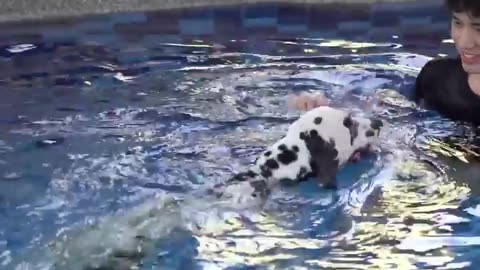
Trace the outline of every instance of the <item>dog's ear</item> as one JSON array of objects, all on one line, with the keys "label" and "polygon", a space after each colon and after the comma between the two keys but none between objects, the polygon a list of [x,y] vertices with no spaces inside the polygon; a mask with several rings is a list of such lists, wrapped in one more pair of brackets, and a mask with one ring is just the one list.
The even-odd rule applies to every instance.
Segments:
[{"label": "dog's ear", "polygon": [[358,135],[358,133],[359,123],[353,119],[352,114],[350,114],[344,118],[343,125],[347,128],[349,129],[351,140],[351,145],[353,145],[355,139]]}]

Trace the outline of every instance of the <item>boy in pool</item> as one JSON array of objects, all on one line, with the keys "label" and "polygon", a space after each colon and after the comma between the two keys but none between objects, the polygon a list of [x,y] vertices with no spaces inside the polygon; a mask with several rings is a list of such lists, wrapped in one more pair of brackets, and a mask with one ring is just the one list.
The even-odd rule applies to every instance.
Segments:
[{"label": "boy in pool", "polygon": [[[417,77],[413,95],[413,98],[418,105],[438,112],[442,115],[455,121],[462,121],[470,123],[476,126],[480,125],[480,0],[445,0],[445,3],[451,14],[451,24],[450,29],[452,38],[459,55],[454,58],[432,59],[424,66]],[[288,100],[290,107],[301,110],[307,110],[328,104],[327,98],[320,94],[302,93],[296,96],[289,96]]]}]

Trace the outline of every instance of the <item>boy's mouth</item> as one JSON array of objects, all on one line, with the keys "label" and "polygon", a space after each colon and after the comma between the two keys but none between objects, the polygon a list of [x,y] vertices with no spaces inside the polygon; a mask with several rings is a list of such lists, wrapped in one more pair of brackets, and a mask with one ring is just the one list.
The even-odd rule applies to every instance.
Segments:
[{"label": "boy's mouth", "polygon": [[466,64],[480,64],[480,54],[471,54],[463,52],[459,55],[461,55],[462,62]]}]

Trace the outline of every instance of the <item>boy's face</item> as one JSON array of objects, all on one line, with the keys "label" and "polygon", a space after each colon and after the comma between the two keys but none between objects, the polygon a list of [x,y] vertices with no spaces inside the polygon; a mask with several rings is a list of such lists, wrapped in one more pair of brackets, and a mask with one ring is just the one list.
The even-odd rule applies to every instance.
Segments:
[{"label": "boy's face", "polygon": [[457,49],[461,57],[463,69],[469,74],[480,74],[480,17],[472,17],[468,13],[460,12],[462,13],[452,12],[451,27],[451,35]]}]

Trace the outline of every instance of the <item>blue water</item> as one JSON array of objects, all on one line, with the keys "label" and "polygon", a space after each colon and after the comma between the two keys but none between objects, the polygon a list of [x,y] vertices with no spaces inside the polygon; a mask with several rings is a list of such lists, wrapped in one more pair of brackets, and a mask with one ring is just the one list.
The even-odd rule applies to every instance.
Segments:
[{"label": "blue water", "polygon": [[[49,243],[62,241],[58,235],[75,226],[86,227],[97,219],[118,212],[128,214],[131,207],[147,202],[157,193],[187,195],[207,183],[224,181],[234,173],[246,168],[263,148],[277,140],[300,112],[287,109],[286,96],[297,91],[323,91],[338,107],[359,108],[379,89],[390,89],[387,105],[378,112],[393,128],[387,139],[406,159],[390,161],[382,153],[345,168],[338,175],[340,189],[336,192],[326,191],[311,181],[276,192],[268,209],[258,211],[249,221],[243,220],[231,228],[220,224],[217,235],[200,235],[178,230],[158,240],[154,249],[145,256],[141,269],[472,269],[479,260],[480,189],[477,180],[478,165],[426,151],[428,136],[445,137],[458,131],[459,127],[434,113],[408,107],[408,101],[392,93],[408,93],[419,70],[428,59],[440,55],[454,55],[453,45],[448,41],[448,19],[439,8],[417,3],[414,14],[405,9],[346,6],[336,17],[324,6],[249,6],[183,11],[105,15],[64,21],[3,25],[0,36],[0,269],[45,269],[37,261],[49,261],[42,254],[50,249]],[[444,176],[434,169],[416,168],[401,178],[396,169],[417,158],[429,158],[446,171]],[[409,23],[421,22],[426,13],[429,19],[422,27],[408,27]]]}]

